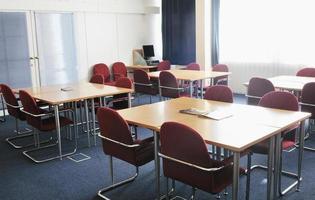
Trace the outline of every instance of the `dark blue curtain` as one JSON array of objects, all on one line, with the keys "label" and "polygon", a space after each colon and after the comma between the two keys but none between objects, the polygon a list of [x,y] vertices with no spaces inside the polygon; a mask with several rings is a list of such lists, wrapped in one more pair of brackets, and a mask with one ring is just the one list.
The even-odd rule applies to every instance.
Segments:
[{"label": "dark blue curtain", "polygon": [[195,17],[195,0],[162,0],[162,29],[163,51],[163,60],[169,60],[173,64],[180,64],[184,65],[196,61],[196,40]]}]

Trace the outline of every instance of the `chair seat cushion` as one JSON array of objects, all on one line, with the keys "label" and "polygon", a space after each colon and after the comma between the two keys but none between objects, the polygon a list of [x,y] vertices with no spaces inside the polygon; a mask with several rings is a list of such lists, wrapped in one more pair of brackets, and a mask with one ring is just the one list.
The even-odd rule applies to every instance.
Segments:
[{"label": "chair seat cushion", "polygon": [[116,84],[116,82],[115,81],[111,81],[109,82],[105,82],[104,85],[115,86]]},{"label": "chair seat cushion", "polygon": [[[48,117],[50,118],[43,119],[41,125],[38,129],[41,131],[51,131],[56,129],[55,117]],[[68,118],[60,116],[59,119],[60,123],[60,127],[63,127],[74,123]]]},{"label": "chair seat cushion", "polygon": [[[264,141],[259,143],[253,146],[251,149],[252,152],[260,154],[268,154],[269,146],[269,141],[267,140]],[[294,146],[295,142],[290,140],[283,140],[282,143],[282,149],[286,149]]]}]

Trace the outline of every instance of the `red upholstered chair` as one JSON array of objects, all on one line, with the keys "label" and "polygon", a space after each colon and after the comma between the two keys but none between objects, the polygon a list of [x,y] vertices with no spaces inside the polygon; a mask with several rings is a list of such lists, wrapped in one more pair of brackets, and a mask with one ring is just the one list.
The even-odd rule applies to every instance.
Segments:
[{"label": "red upholstered chair", "polygon": [[[116,94],[118,95],[114,95],[112,101],[107,102],[110,103],[112,103],[114,109],[122,109],[127,108],[129,107],[128,102],[128,94]],[[118,87],[132,89],[132,83],[130,79],[126,77],[123,77],[116,81],[116,85],[114,86]]]},{"label": "red upholstered chair", "polygon": [[250,79],[247,90],[247,104],[252,105],[257,105],[262,96],[263,96],[267,93],[273,91],[275,91],[275,89],[271,81],[268,80],[268,79],[256,77],[254,77]]},{"label": "red upholstered chair", "polygon": [[112,66],[112,70],[114,78],[114,81],[117,81],[118,79],[123,77],[127,77],[127,69],[124,63],[122,62],[115,62]]},{"label": "red upholstered chair", "polygon": [[93,74],[89,82],[92,83],[100,84],[104,84],[104,79],[102,75],[98,74],[94,74],[94,76]]},{"label": "red upholstered chair", "polygon": [[298,71],[296,75],[297,76],[311,77],[315,77],[315,68],[307,67],[309,68],[304,68]]},{"label": "red upholstered chair", "polygon": [[109,69],[107,65],[103,63],[98,63],[93,66],[93,75],[98,74],[102,75],[104,79],[104,84],[109,85],[115,85],[115,82],[110,80],[110,73]]},{"label": "red upholstered chair", "polygon": [[[233,166],[231,157],[222,161],[213,160],[210,156],[204,140],[197,132],[186,125],[174,122],[166,122],[161,127],[160,131],[161,153],[158,155],[163,158],[163,170],[164,174],[167,178],[167,182],[166,186],[168,191],[168,178],[182,182],[193,187],[193,193],[190,199],[194,199],[195,188],[197,188],[210,193],[215,194],[219,193],[232,183],[233,177]],[[240,170],[242,174],[245,171]]]},{"label": "red upholstered chair", "polygon": [[[311,82],[306,84],[305,84],[302,90],[301,97],[301,101],[300,103],[301,107],[301,111],[306,112],[312,113],[312,115],[309,119],[310,121],[308,129],[308,135],[310,135],[311,134],[312,126],[314,126],[315,116],[315,82]],[[304,149],[307,150],[311,151],[315,151],[315,148],[308,147],[304,146]]]},{"label": "red upholstered chair", "polygon": [[193,70],[200,71],[200,65],[197,63],[191,63],[187,65],[186,69],[189,70]]},{"label": "red upholstered chair", "polygon": [[[259,106],[278,109],[294,111],[298,111],[299,107],[297,99],[292,93],[281,91],[273,91],[264,95],[259,102]],[[281,149],[283,150],[288,149],[294,147],[295,143],[295,133],[299,125],[297,124],[283,132],[282,135]],[[269,140],[267,140],[255,145],[251,148],[251,152],[254,153],[263,154],[268,155],[269,147]],[[281,190],[281,174],[285,175],[291,178],[297,179],[297,175],[290,172],[282,171],[282,153],[280,153],[280,166],[279,187],[279,194],[283,195],[290,190],[286,190],[296,183],[294,183],[288,187],[283,193]],[[250,177],[250,171],[255,168],[259,168],[266,169],[266,167],[261,165],[256,165],[251,167],[251,154],[248,154],[248,169],[252,169],[248,171],[248,177]]]},{"label": "red upholstered chair", "polygon": [[176,78],[171,72],[167,71],[163,71],[159,74],[160,86],[160,94],[162,97],[171,98],[178,98],[182,96],[189,96],[189,94],[184,91],[184,88],[180,88],[178,82]]},{"label": "red upholstered chair", "polygon": [[[32,134],[34,133],[29,133],[33,131],[31,130],[26,128],[26,130],[21,132],[19,128],[19,121],[25,121],[26,119],[24,113],[20,110],[22,106],[20,104],[19,106],[18,100],[10,87],[4,84],[0,84],[1,89],[7,108],[9,115],[15,118],[16,124],[15,122],[16,127],[15,131],[17,134],[17,136],[6,138],[6,141],[15,148],[17,149],[21,148],[26,147],[12,142],[18,139],[26,137],[34,135]],[[31,145],[26,145],[29,146]]]},{"label": "red upholstered chair", "polygon": [[[40,108],[36,103],[36,102],[32,96],[25,91],[21,90],[20,89],[19,94],[19,95],[21,102],[23,106],[22,112],[26,113],[25,114],[26,120],[28,124],[35,128],[34,130],[34,134],[36,135],[35,139],[35,143],[37,146],[37,148],[25,151],[22,151],[24,155],[29,158],[33,161],[37,163],[40,163],[48,161],[59,158],[59,156],[55,157],[52,157],[44,159],[37,159],[31,156],[29,153],[45,148],[54,146],[56,143],[52,145],[48,145],[43,147],[40,147],[39,142],[39,132],[37,131],[44,132],[50,132],[57,129],[56,128],[55,118],[53,114],[53,113],[47,111]],[[60,123],[60,127],[63,127],[68,125],[73,124],[73,121],[68,118],[60,116],[59,118]],[[62,110],[59,112],[65,112],[70,110]]]},{"label": "red upholstered chair", "polygon": [[152,95],[154,96],[158,94],[159,92],[157,86],[158,85],[154,85],[154,81],[151,81],[146,71],[140,69],[136,69],[135,71],[134,69],[134,88],[136,93],[141,94],[145,94],[150,95],[150,103],[152,103]]},{"label": "red upholstered chair", "polygon": [[220,85],[214,85],[216,86],[212,86],[208,87],[204,96],[204,99],[218,101],[230,103],[233,103],[233,94],[231,90],[228,86]]},{"label": "red upholstered chair", "polygon": [[[221,76],[213,79],[213,84],[216,85],[228,85],[228,76]],[[227,65],[223,64],[217,64],[212,67],[212,71],[219,72],[228,72],[229,70]]]},{"label": "red upholstered chair", "polygon": [[170,61],[166,60],[165,60],[161,62],[157,65],[157,71],[171,70],[170,69],[171,65]]},{"label": "red upholstered chair", "polygon": [[[110,161],[110,167],[111,185],[98,191],[98,196],[107,199],[103,194],[105,192],[115,188],[126,183],[133,181],[137,177],[138,173],[138,167],[143,165],[153,160],[154,158],[154,153],[153,136],[142,140],[134,140],[132,137],[131,132],[127,123],[116,111],[109,108],[100,108],[97,113],[97,117],[99,122],[100,130],[100,135],[98,135],[102,138],[103,146],[103,150],[106,155],[109,155]],[[113,165],[113,156],[128,163],[136,167],[136,174],[133,176],[123,181],[114,184]]]}]

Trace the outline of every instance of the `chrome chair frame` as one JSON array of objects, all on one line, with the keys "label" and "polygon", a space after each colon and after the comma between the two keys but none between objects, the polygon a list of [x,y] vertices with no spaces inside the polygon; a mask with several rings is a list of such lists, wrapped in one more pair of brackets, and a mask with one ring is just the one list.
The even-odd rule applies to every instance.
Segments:
[{"label": "chrome chair frame", "polygon": [[[303,103],[301,102],[298,104],[312,107],[315,107],[315,104]],[[315,148],[308,147],[304,146],[304,150],[306,150],[310,151],[315,152]],[[310,137],[311,131],[308,132],[308,136],[307,136],[303,139],[306,140]],[[312,124],[314,123],[314,119],[313,121],[312,119],[313,123],[311,123],[309,125],[309,129],[310,131]],[[295,145],[298,149],[299,147],[299,145],[298,143]]]},{"label": "chrome chair frame", "polygon": [[[147,84],[134,82],[133,85],[134,83],[134,87],[135,89],[135,85],[146,86],[147,87],[151,87],[149,88],[153,87],[153,86],[152,82],[151,84]],[[152,95],[149,95],[150,99],[150,105],[152,102]],[[137,93],[139,93],[138,91]]]},{"label": "chrome chair frame", "polygon": [[[175,162],[191,167],[204,171],[209,172],[214,172],[222,169],[230,165],[226,165],[218,168],[207,168],[194,164],[177,159],[163,154],[159,152],[158,155],[159,157]],[[175,191],[175,183],[173,179],[172,185],[173,185],[171,190],[169,192],[169,188],[168,179],[169,179],[167,176],[166,181],[166,199],[169,200],[169,195],[173,192]],[[195,199],[195,195],[196,189],[195,187],[192,187],[192,193],[190,199],[193,200]],[[246,185],[246,194],[247,196],[247,192],[248,188]],[[220,198],[219,194],[218,196],[217,194],[216,198]],[[232,165],[232,164],[233,163],[229,164]]]},{"label": "chrome chair frame", "polygon": [[[125,184],[130,182],[134,181],[136,177],[137,177],[139,172],[139,168],[137,166],[136,169],[136,173],[132,176],[122,181],[115,183],[114,184],[114,180],[113,161],[113,156],[109,156],[110,161],[109,164],[111,181],[111,185],[101,189],[98,191],[97,195],[103,199],[107,200],[111,200],[110,199],[102,194]],[[98,136],[102,139],[107,140],[116,144],[120,145],[124,147],[131,148],[139,147],[141,145],[137,144],[129,145],[112,139],[105,137],[99,134]]]},{"label": "chrome chair frame", "polygon": [[[9,144],[15,148],[15,149],[19,149],[27,147],[34,145],[34,142],[33,144],[29,144],[25,146],[18,145],[13,142],[13,141],[21,138],[28,137],[33,135],[33,130],[26,128],[25,127],[25,131],[20,131],[19,126],[19,121],[16,117],[15,119],[15,123],[16,129],[13,131],[18,134],[16,135],[18,136],[9,137],[5,139],[8,143]],[[22,106],[15,106],[10,104],[6,102],[5,104],[10,107],[14,108],[15,109],[20,109],[21,111]]]},{"label": "chrome chair frame", "polygon": [[[36,159],[29,154],[31,152],[39,151],[39,150],[47,148],[52,147],[58,144],[58,141],[54,142],[56,143],[51,144],[41,147],[39,141],[39,135],[38,131],[34,128],[34,138],[35,146],[37,146],[38,147],[33,149],[27,150],[22,152],[26,157],[30,159],[34,162],[37,163],[41,163],[49,161],[56,159],[59,159],[60,157],[59,155],[40,160]],[[28,115],[35,117],[46,117],[53,116],[55,115],[51,112],[40,114],[36,115],[28,112],[23,109],[21,109],[22,112]],[[62,157],[68,156],[73,154],[76,152],[77,148],[77,130],[76,126],[72,126],[74,127],[75,139],[75,147],[73,151],[69,153],[65,154],[62,155]],[[69,109],[66,109],[59,111],[59,113],[66,112],[71,112],[74,120],[74,125],[76,125],[76,117],[74,114],[73,110]]]},{"label": "chrome chair frame", "polygon": [[[302,181],[302,177],[301,176],[299,181],[299,177],[297,173],[293,173],[288,171],[282,170],[282,155],[284,150],[282,150],[282,138],[280,137],[281,138],[279,144],[281,144],[281,148],[280,146],[281,151],[279,155],[280,155],[280,157],[279,164],[280,162],[279,171],[279,178],[278,176],[279,183],[278,188],[278,192],[280,196],[283,196],[290,191],[293,187],[297,186],[300,181]],[[251,157],[253,153],[249,153],[248,156],[247,168],[246,172],[248,177],[248,181],[249,181],[247,184],[248,186],[250,181],[250,177],[251,171],[253,171],[255,169],[259,169],[268,170],[268,167],[263,165],[255,165],[251,166]],[[288,186],[283,190],[282,191],[281,178],[282,174],[283,175],[289,178],[296,179],[293,183]],[[269,155],[268,158],[269,160]]]},{"label": "chrome chair frame", "polygon": [[4,100],[3,95],[1,92],[0,95],[2,105],[2,109],[3,115],[0,119],[0,122],[5,122],[6,121],[6,117],[5,119],[6,116],[5,113]]}]

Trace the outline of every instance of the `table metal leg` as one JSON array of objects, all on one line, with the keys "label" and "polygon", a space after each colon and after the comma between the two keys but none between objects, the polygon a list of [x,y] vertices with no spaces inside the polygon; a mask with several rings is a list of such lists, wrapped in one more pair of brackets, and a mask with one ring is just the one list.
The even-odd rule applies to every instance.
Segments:
[{"label": "table metal leg", "polygon": [[61,139],[60,127],[59,114],[59,110],[58,106],[60,105],[54,105],[54,110],[55,118],[56,128],[58,143],[59,155],[61,161],[62,159],[62,154]]},{"label": "table metal leg", "polygon": [[278,198],[277,197],[277,190],[279,186],[279,176],[281,175],[280,168],[280,161],[281,145],[282,139],[280,134],[277,134],[275,137],[274,154],[274,184],[273,188],[274,194],[274,199]]},{"label": "table metal leg", "polygon": [[128,93],[128,108],[131,108],[132,107],[131,102],[131,93]]},{"label": "table metal leg", "polygon": [[154,137],[154,147],[155,163],[155,170],[156,186],[156,199],[159,200],[160,198],[160,162],[158,154],[159,150],[159,137],[157,132],[153,131]]},{"label": "table metal leg", "polygon": [[268,200],[272,200],[273,199],[273,195],[274,189],[273,191],[274,183],[273,169],[274,165],[274,158],[275,136],[273,137],[271,137],[269,141],[269,146],[268,159],[268,163],[267,180],[267,198]]},{"label": "table metal leg", "polygon": [[238,199],[239,183],[239,167],[240,153],[238,152],[234,152],[233,159],[233,176],[232,193],[232,198],[233,200],[237,200]]},{"label": "table metal leg", "polygon": [[210,81],[210,86],[213,86],[214,84],[214,78],[211,78]]},{"label": "table metal leg", "polygon": [[95,113],[95,105],[93,97],[91,100],[91,105],[92,109],[91,107],[92,111],[91,110],[92,114],[92,118],[93,132],[94,142],[94,146],[96,146],[96,128]]},{"label": "table metal leg", "polygon": [[193,95],[193,82],[191,81],[189,81],[190,95],[191,98]]},{"label": "table metal leg", "polygon": [[90,134],[89,119],[89,112],[88,105],[88,101],[86,98],[84,101],[86,118],[86,125],[87,131],[88,143],[88,147],[90,147]]},{"label": "table metal leg", "polygon": [[304,127],[305,125],[305,121],[303,121],[300,123],[299,138],[299,147],[298,164],[298,178],[297,191],[301,190],[300,189],[300,183],[302,178],[301,175],[302,164],[304,148],[304,141],[305,131]]}]

